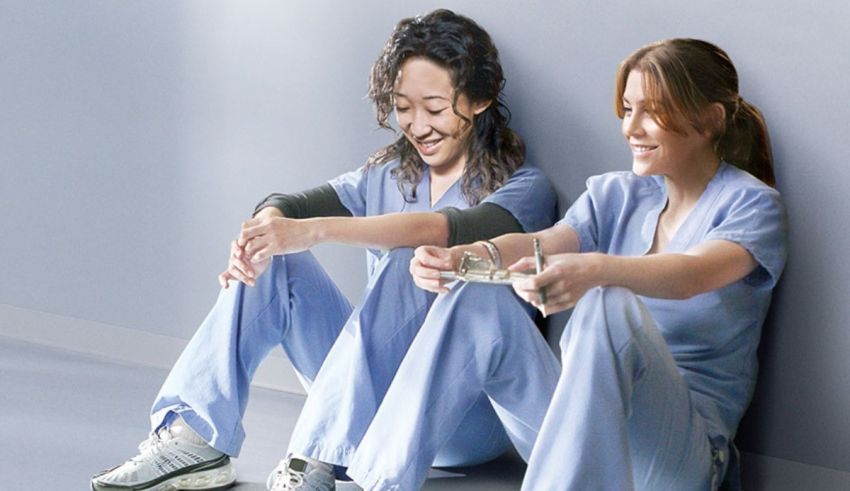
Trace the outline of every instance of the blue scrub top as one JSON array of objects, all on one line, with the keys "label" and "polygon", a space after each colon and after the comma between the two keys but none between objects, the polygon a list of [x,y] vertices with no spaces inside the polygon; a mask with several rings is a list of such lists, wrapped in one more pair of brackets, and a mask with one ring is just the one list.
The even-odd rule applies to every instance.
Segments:
[{"label": "blue scrub top", "polygon": [[[746,277],[725,287],[684,300],[673,300],[642,297],[662,333],[681,374],[688,384],[695,407],[708,423],[709,435],[717,448],[731,440],[751,398],[757,374],[756,351],[760,337],[761,327],[769,306],[772,291],[785,265],[787,225],[786,212],[779,193],[746,172],[723,162],[690,214],[662,252],[681,253],[705,241],[721,239],[737,243],[749,251],[759,266]],[[652,245],[659,218],[668,200],[663,177],[641,177],[629,172],[614,172],[590,178],[587,182],[587,189],[571,207],[560,222],[573,228],[579,237],[581,252],[599,252],[616,255],[633,256],[645,255]]]},{"label": "blue scrub top", "polygon": [[[379,215],[400,212],[428,212],[450,207],[466,209],[469,205],[462,193],[460,179],[451,186],[434,206],[430,206],[430,168],[423,163],[421,178],[416,187],[416,199],[412,198],[411,193],[402,194],[397,181],[390,173],[401,164],[396,160],[383,165],[365,166],[342,175],[329,181],[344,206],[356,217]],[[534,232],[551,226],[557,218],[557,196],[551,183],[539,169],[523,164],[501,187],[483,199],[481,203],[492,203],[500,206],[512,214],[520,224],[525,232]],[[367,254],[370,275],[374,265],[384,252],[370,249]]]}]

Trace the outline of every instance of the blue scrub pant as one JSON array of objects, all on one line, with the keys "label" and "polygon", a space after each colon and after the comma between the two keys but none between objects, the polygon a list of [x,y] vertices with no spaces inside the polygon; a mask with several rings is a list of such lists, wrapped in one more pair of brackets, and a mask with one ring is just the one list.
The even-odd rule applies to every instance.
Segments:
[{"label": "blue scrub pant", "polygon": [[[221,291],[216,303],[172,369],[154,403],[151,418],[153,429],[162,425],[171,414],[180,414],[189,426],[214,447],[230,456],[237,456],[245,437],[241,421],[248,401],[250,380],[262,360],[277,346],[281,344],[309,393],[289,450],[343,466],[365,432],[409,346],[418,331],[436,295],[417,289],[408,271],[412,249],[397,249],[385,255],[376,265],[359,306],[353,308],[310,252],[274,257],[268,269],[251,288],[239,283]],[[438,465],[467,465],[491,459],[504,452],[510,443],[487,398],[482,398],[465,418],[462,426],[441,450]]]},{"label": "blue scrub pant", "polygon": [[438,297],[397,372],[392,384],[349,465],[348,474],[365,489],[416,490],[421,486],[438,451],[451,438],[466,416],[483,400],[489,399],[521,456],[527,460],[535,441],[557,382],[560,368],[556,358],[527,312],[527,306],[505,286],[476,284],[458,284],[448,293]]},{"label": "blue scrub pant", "polygon": [[468,285],[450,292],[436,302],[361,444],[368,448],[382,441],[386,450],[380,455],[357,451],[348,472],[365,489],[418,489],[423,483],[429,459],[482,390],[490,397],[511,438],[529,464],[522,490],[531,491],[570,490],[707,490],[716,486],[716,471],[705,422],[692,405],[688,388],[650,314],[634,294],[622,288],[599,288],[589,291],[576,307],[561,339],[562,363],[561,369],[534,328],[507,297],[506,291],[485,291],[486,286]]},{"label": "blue scrub pant", "polygon": [[562,369],[560,380],[530,460],[522,490],[544,491],[549,490],[708,490],[717,485],[712,451],[705,421],[692,403],[687,384],[680,374],[668,347],[650,314],[636,295],[624,288],[597,288],[588,292],[575,309],[561,339]]}]

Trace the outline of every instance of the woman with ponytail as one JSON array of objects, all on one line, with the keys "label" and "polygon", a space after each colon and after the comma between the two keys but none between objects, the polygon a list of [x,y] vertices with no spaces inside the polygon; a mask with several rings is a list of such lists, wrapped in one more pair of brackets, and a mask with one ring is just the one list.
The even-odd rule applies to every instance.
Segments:
[{"label": "woman with ponytail", "polygon": [[[587,189],[554,227],[531,234],[511,233],[491,240],[503,262],[515,271],[534,271],[533,238],[540,242],[545,259],[541,272],[513,283],[513,290],[478,284],[446,284],[439,273],[454,268],[466,250],[486,257],[489,248],[477,244],[445,248],[426,245],[417,249],[410,268],[417,284],[430,291],[442,292],[420,332],[430,334],[414,341],[361,444],[365,449],[380,443],[393,457],[355,453],[348,473],[365,489],[418,489],[433,455],[483,393],[492,401],[518,450],[529,463],[523,490],[716,490],[726,471],[737,426],[750,400],[756,379],[756,353],[762,324],[786,258],[786,221],[783,203],[775,188],[766,126],[759,111],[739,96],[737,73],[726,52],[710,43],[692,39],[673,39],[644,46],[623,61],[617,73],[614,106],[633,156],[631,171],[609,173],[588,179]],[[560,340],[560,368],[512,293],[547,314],[574,308]],[[406,410],[411,394],[427,394],[417,411]],[[417,442],[416,452],[394,457],[410,441]],[[438,371],[437,365],[460,368]]]},{"label": "woman with ponytail", "polygon": [[[382,400],[398,366],[428,312],[435,295],[416,288],[408,271],[413,247],[426,244],[446,246],[483,240],[508,232],[533,232],[550,226],[555,220],[556,197],[552,186],[538,169],[524,165],[524,146],[519,136],[508,127],[509,113],[501,100],[504,79],[497,51],[489,35],[472,20],[444,9],[404,20],[397,25],[372,68],[369,90],[380,127],[391,128],[387,120],[394,111],[400,132],[396,141],[375,153],[366,165],[307,192],[290,195],[275,194],[262,201],[231,245],[228,268],[218,277],[223,288],[215,305],[171,371],[153,405],[151,417],[152,432],[133,459],[92,479],[93,490],[220,489],[236,480],[230,457],[238,454],[245,436],[241,421],[246,408],[250,381],[258,365],[272,349],[282,345],[309,394],[290,444],[290,455],[269,477],[269,489],[334,489],[334,465],[345,467]],[[489,400],[481,398],[437,455],[439,464],[452,466],[473,464],[497,457],[510,444]],[[357,306],[350,304],[308,250],[322,241],[366,247],[369,266],[369,283]]]}]

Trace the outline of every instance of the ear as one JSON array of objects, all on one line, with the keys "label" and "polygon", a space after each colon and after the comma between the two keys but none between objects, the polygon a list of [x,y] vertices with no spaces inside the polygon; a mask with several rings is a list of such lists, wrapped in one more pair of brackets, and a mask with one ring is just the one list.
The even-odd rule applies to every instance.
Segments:
[{"label": "ear", "polygon": [[710,121],[710,128],[712,128],[715,133],[719,133],[724,130],[726,122],[726,110],[722,103],[718,102],[710,104],[710,105],[706,112],[707,121]]},{"label": "ear", "polygon": [[487,109],[492,104],[492,100],[486,100],[488,101],[477,102],[472,104],[473,115],[478,115]]}]

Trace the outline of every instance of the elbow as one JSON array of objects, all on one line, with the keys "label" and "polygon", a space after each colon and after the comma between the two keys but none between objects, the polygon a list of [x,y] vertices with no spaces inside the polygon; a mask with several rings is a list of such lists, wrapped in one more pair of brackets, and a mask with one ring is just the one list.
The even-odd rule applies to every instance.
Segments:
[{"label": "elbow", "polygon": [[449,219],[444,215],[440,213],[435,213],[436,216],[431,226],[427,227],[428,232],[422,245],[433,245],[441,247],[448,247],[454,245],[450,243],[451,235],[451,229]]},{"label": "elbow", "polygon": [[[400,246],[405,247],[433,246],[444,247],[450,246],[449,242],[451,236],[449,223],[445,216],[439,213],[422,214],[427,219],[413,221],[407,229],[405,233],[400,234],[402,238]],[[393,234],[393,231],[386,231],[387,234]]]},{"label": "elbow", "polygon": [[681,256],[678,271],[674,276],[671,286],[671,298],[678,300],[687,300],[707,292],[713,289],[710,282],[711,273],[707,271],[696,258],[684,255]]}]

